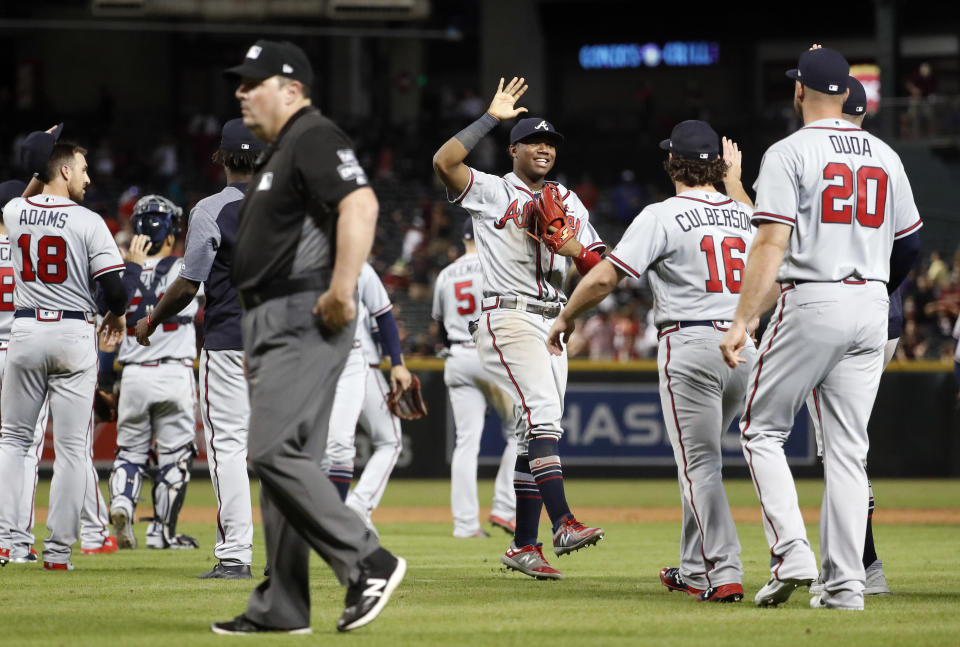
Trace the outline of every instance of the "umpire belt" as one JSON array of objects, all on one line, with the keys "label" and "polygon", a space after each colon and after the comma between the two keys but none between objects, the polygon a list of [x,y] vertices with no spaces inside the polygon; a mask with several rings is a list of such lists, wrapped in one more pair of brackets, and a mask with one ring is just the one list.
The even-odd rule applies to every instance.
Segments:
[{"label": "umpire belt", "polygon": [[542,316],[546,318],[556,318],[559,314],[561,310],[561,304],[557,303],[546,303],[520,296],[495,296],[493,297],[485,297],[482,301],[482,311],[485,312],[495,309],[510,309],[519,310]]},{"label": "umpire belt", "polygon": [[297,277],[283,279],[274,281],[263,286],[244,290],[238,290],[238,298],[244,310],[250,310],[269,300],[302,292],[317,291],[325,291],[329,285],[332,270],[327,269],[310,274]]},{"label": "umpire belt", "polygon": [[681,329],[682,328],[704,326],[711,327],[720,332],[726,332],[730,325],[731,321],[713,320],[688,320],[686,321],[681,321],[664,323],[659,326],[658,339],[666,335]]},{"label": "umpire belt", "polygon": [[27,308],[25,309],[17,309],[14,313],[14,318],[31,318],[41,322],[53,322],[60,321],[64,319],[73,319],[85,321],[89,323],[95,323],[96,319],[94,314],[81,311],[59,310],[49,310],[37,308]]}]

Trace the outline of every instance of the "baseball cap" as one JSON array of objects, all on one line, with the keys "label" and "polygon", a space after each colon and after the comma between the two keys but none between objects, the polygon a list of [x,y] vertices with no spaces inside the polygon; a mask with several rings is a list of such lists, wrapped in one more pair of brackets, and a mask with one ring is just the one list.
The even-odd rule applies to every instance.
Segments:
[{"label": "baseball cap", "polygon": [[800,55],[797,68],[791,69],[786,72],[786,76],[814,90],[833,95],[842,94],[848,88],[849,70],[849,65],[844,56],[835,50],[828,48],[819,48],[805,51]]},{"label": "baseball cap", "polygon": [[698,120],[686,120],[676,125],[671,132],[671,137],[660,142],[659,147],[670,152],[675,156],[693,160],[710,160],[718,158],[720,153],[720,140],[718,135],[708,123]]},{"label": "baseball cap", "polygon": [[6,206],[9,201],[17,197],[21,196],[26,187],[26,183],[19,180],[10,180],[0,183],[0,209]]},{"label": "baseball cap", "polygon": [[308,86],[312,85],[313,77],[313,71],[307,56],[301,48],[288,41],[277,42],[261,39],[249,48],[242,64],[225,70],[224,75],[255,79],[263,79],[278,75],[299,81]]},{"label": "baseball cap", "polygon": [[468,216],[464,222],[462,226],[462,240],[474,240],[473,225],[472,218]]},{"label": "baseball cap", "polygon": [[529,136],[539,134],[546,134],[555,144],[559,144],[563,143],[564,139],[563,135],[557,131],[552,124],[544,119],[537,117],[530,117],[519,120],[511,130],[510,135],[510,143],[511,145]]},{"label": "baseball cap", "polygon": [[259,152],[265,148],[265,144],[254,136],[252,132],[244,125],[242,119],[238,118],[227,121],[223,126],[219,149],[226,152]]},{"label": "baseball cap", "polygon": [[864,86],[856,77],[850,76],[848,80],[849,95],[843,105],[842,110],[844,114],[859,116],[866,112],[867,104],[867,100]]},{"label": "baseball cap", "polygon": [[51,134],[44,131],[35,131],[28,134],[21,145],[21,164],[26,171],[32,173],[41,171],[46,165],[63,129],[62,121]]}]

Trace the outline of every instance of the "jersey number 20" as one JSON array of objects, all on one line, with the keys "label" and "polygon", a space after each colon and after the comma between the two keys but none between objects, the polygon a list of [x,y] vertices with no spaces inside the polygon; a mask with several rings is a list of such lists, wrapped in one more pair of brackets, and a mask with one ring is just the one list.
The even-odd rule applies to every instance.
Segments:
[{"label": "jersey number 20", "polygon": [[63,283],[67,277],[66,257],[67,253],[65,240],[61,236],[46,235],[39,238],[37,245],[38,269],[34,271],[30,254],[32,234],[22,234],[18,239],[17,243],[21,251],[23,264],[21,277],[24,282],[31,282],[38,279],[44,283]]},{"label": "jersey number 20", "polygon": [[[854,202],[857,222],[864,227],[877,228],[882,225],[884,218],[888,176],[884,169],[879,167],[863,166],[856,170],[855,179],[856,197]],[[854,205],[844,204],[838,208],[836,202],[848,200],[854,194],[854,173],[850,167],[842,163],[833,162],[826,165],[823,171],[823,179],[828,180],[840,179],[841,183],[828,186],[822,193],[821,212],[821,221],[826,223],[852,224]]]},{"label": "jersey number 20", "polygon": [[[729,236],[722,239],[720,246],[727,290],[732,293],[740,293],[742,277],[745,264],[743,258],[735,257],[731,253],[735,250],[741,253],[745,252],[746,248],[745,242],[741,237]],[[714,240],[713,236],[704,236],[701,241],[700,248],[706,255],[708,278],[705,283],[706,291],[710,293],[718,293],[723,291],[723,285],[720,278]]]}]

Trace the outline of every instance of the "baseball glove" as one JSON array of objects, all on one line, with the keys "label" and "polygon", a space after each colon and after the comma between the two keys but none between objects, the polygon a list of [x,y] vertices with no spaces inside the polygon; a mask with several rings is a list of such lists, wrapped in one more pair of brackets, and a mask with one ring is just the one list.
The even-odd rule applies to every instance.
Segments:
[{"label": "baseball glove", "polygon": [[388,397],[389,407],[393,415],[405,420],[415,420],[426,416],[428,412],[427,408],[422,396],[420,380],[413,374],[411,385],[405,390],[400,392],[392,391]]},{"label": "baseball glove", "polygon": [[557,185],[553,183],[545,183],[541,193],[534,199],[533,216],[530,226],[535,228],[533,233],[534,237],[540,239],[551,251],[556,252],[574,236],[574,230],[568,225],[566,208],[563,202]]}]

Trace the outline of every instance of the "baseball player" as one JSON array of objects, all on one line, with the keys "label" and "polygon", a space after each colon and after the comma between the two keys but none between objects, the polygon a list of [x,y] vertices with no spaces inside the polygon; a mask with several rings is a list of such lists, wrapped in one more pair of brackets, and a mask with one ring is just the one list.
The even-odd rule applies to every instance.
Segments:
[{"label": "baseball player", "polygon": [[[156,442],[153,497],[154,518],[146,534],[146,547],[157,549],[193,549],[199,546],[195,538],[176,532],[178,515],[184,500],[192,466],[197,450],[194,442],[196,394],[192,361],[196,354],[196,336],[193,321],[200,305],[194,300],[180,315],[160,321],[162,330],[148,347],[136,343],[134,327],[130,327],[120,346],[117,359],[123,368],[118,406],[117,439],[118,448],[110,479],[110,515],[120,548],[131,549],[137,546],[133,525],[135,509],[151,457],[152,439]],[[129,301],[127,314],[131,322],[151,313],[154,306],[180,272],[184,260],[172,255],[182,211],[166,197],[147,194],[135,203],[131,219],[135,235],[130,246],[123,278]]]},{"label": "baseball player", "polygon": [[765,154],[755,188],[757,196],[753,222],[758,229],[746,264],[736,315],[719,348],[731,368],[748,360],[741,355],[746,345],[748,324],[776,299],[777,305],[751,368],[745,410],[740,424],[743,446],[763,512],[764,528],[771,552],[771,578],[753,599],[758,606],[772,606],[786,601],[797,587],[810,584],[818,575],[817,563],[809,544],[783,447],[796,415],[808,393],[816,390],[823,436],[825,487],[820,526],[824,592],[810,600],[815,608],[862,609],[865,574],[862,562],[868,500],[865,464],[868,446],[867,423],[882,372],[889,302],[887,285],[898,286],[918,252],[920,220],[901,161],[885,143],[842,118],[842,107],[847,94],[849,65],[840,53],[825,47],[804,52],[788,76],[795,80],[794,101],[805,127],[770,147]]},{"label": "baseball player", "polygon": [[[736,602],[743,598],[740,546],[722,481],[721,437],[743,408],[747,374],[727,367],[714,349],[732,317],[740,290],[744,262],[754,234],[750,221],[752,206],[717,192],[714,187],[722,182],[728,192],[744,194],[740,185],[740,153],[735,145],[724,138],[722,159],[720,137],[706,122],[692,120],[679,123],[659,147],[670,152],[665,168],[676,189],[676,196],[646,207],[631,223],[617,247],[581,281],[549,331],[548,345],[552,353],[560,356],[579,316],[602,301],[626,275],[637,279],[646,272],[654,297],[654,319],[658,328],[660,393],[667,430],[674,452],[682,497],[681,566],[661,569],[660,580],[668,589],[686,592],[701,601]],[[746,357],[753,357],[753,348],[743,350]]]},{"label": "baseball player", "polygon": [[[882,562],[877,556],[872,529],[872,517],[875,507],[875,501],[871,481],[867,480],[869,494],[866,532],[862,561],[865,571],[864,595],[890,594],[890,590],[885,579]],[[903,329],[903,312],[901,291],[898,286],[890,295],[890,307],[888,315],[887,340],[883,355],[883,366],[885,369],[894,355]],[[850,75],[848,82],[848,96],[842,108],[844,119],[861,128],[866,115],[867,103],[865,89],[858,79]],[[815,389],[806,399],[806,405],[814,428],[818,451],[818,456],[822,462],[823,452],[823,440]],[[811,593],[818,594],[823,592],[822,572],[810,589]]]},{"label": "baseball player", "polygon": [[26,167],[37,173],[20,198],[13,199],[4,207],[3,218],[13,250],[14,278],[14,320],[5,363],[0,408],[4,412],[0,441],[0,473],[4,474],[8,487],[0,489],[0,564],[8,562],[14,538],[11,531],[20,522],[27,453],[34,440],[39,413],[48,395],[54,433],[55,458],[47,526],[51,535],[45,540],[42,558],[44,570],[71,571],[70,554],[78,533],[87,480],[93,425],[92,406],[97,377],[95,314],[97,309],[90,286],[97,279],[109,309],[100,329],[108,338],[121,334],[125,327],[125,293],[120,276],[123,264],[119,251],[103,220],[97,214],[79,205],[89,181],[84,149],[76,144],[58,141],[60,126],[49,131],[32,133],[24,141]]},{"label": "baseball player", "polygon": [[[35,493],[37,482],[39,461],[42,454],[48,422],[49,404],[47,399],[42,406],[35,430],[34,440],[27,451],[20,505],[20,522],[11,531],[10,563],[35,563],[39,558],[33,546],[35,539],[33,534]],[[92,463],[92,444],[93,438],[91,433],[91,446],[88,455],[89,463],[84,471],[86,479],[85,494],[81,511],[80,526],[81,550],[83,554],[108,554],[117,551],[117,539],[109,534],[107,508],[99,488],[98,474]],[[14,290],[14,269],[12,261],[12,253],[4,224],[0,223],[0,380],[2,377],[14,314],[13,294]],[[0,209],[13,198],[21,195],[26,186],[23,181],[11,180],[0,184]]]},{"label": "baseball player", "polygon": [[[582,275],[601,259],[595,250],[603,246],[589,220],[589,214],[575,193],[559,185],[550,189],[544,180],[553,167],[562,137],[545,118],[524,118],[511,129],[509,151],[514,170],[501,178],[474,170],[463,163],[478,141],[500,122],[528,111],[514,105],[527,89],[523,79],[514,78],[505,86],[502,78],[487,113],[442,145],[433,158],[434,170],[445,185],[452,202],[465,208],[472,218],[482,272],[483,296],[476,344],[484,367],[522,410],[524,436],[519,439],[514,481],[517,503],[515,539],[501,559],[505,566],[536,578],[560,579],[563,575],[546,562],[537,539],[540,510],[545,505],[553,527],[554,552],[559,556],[596,543],[603,537],[604,529],[586,526],[577,521],[566,501],[558,443],[563,431],[560,423],[567,377],[566,356],[550,356],[544,343],[549,326],[566,300],[561,285],[572,260]],[[558,191],[566,212],[565,226],[547,234],[561,236],[550,247],[528,234],[536,199],[543,190]]]},{"label": "baseball player", "polygon": [[[390,412],[387,394],[406,390],[412,382],[412,376],[404,364],[398,330],[392,311],[392,304],[381,281],[369,263],[364,263],[357,281],[358,298],[357,325],[352,349],[337,384],[330,420],[326,452],[322,462],[342,499],[372,528],[371,514],[381,499],[387,482],[402,448],[400,420]],[[374,449],[355,488],[350,490],[354,469],[356,424],[360,418],[370,435]],[[379,337],[391,363],[389,386],[380,371],[381,352],[373,338],[372,326],[374,321],[379,329]]]},{"label": "baseball player", "polygon": [[218,560],[211,570],[200,575],[201,579],[251,579],[253,528],[249,480],[247,469],[247,436],[249,407],[240,324],[241,308],[229,276],[239,220],[239,209],[257,156],[265,147],[243,124],[240,118],[224,123],[219,147],[212,160],[224,169],[227,185],[223,190],[198,202],[190,213],[183,267],[151,314],[150,321],[145,316],[136,323],[137,342],[148,345],[158,323],[177,314],[193,302],[202,284],[205,296],[203,343],[200,366],[200,389],[201,411],[211,479],[217,501],[217,537],[214,555]]},{"label": "baseball player", "polygon": [[513,469],[516,459],[516,427],[518,419],[509,396],[496,386],[484,368],[469,330],[469,322],[479,319],[482,296],[482,271],[474,240],[472,219],[468,218],[464,223],[463,232],[464,254],[440,272],[435,282],[432,317],[439,323],[442,338],[447,351],[444,368],[444,381],[447,387],[455,428],[455,442],[451,460],[451,508],[454,521],[453,536],[460,538],[489,536],[480,526],[477,493],[477,463],[486,409],[489,404],[501,419],[506,444],[496,476],[490,523],[512,534],[515,530],[516,498],[512,483]]}]

